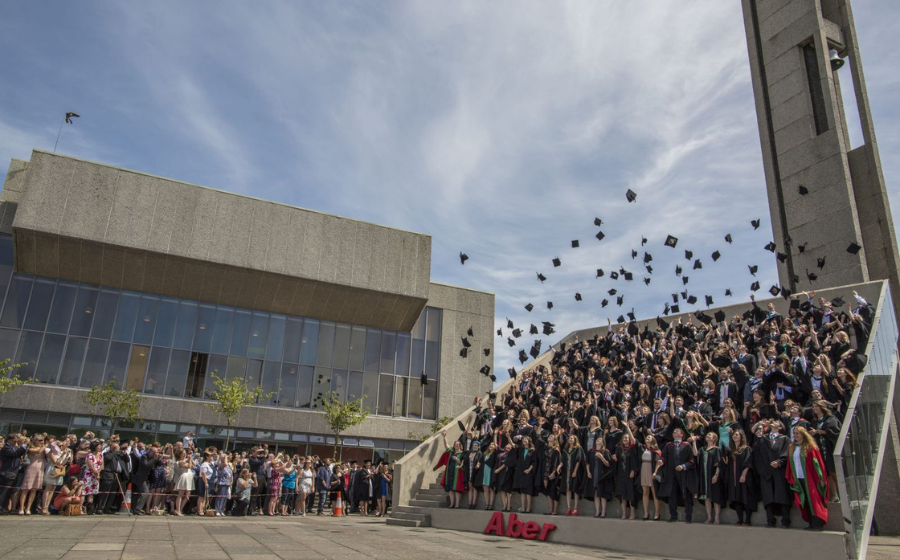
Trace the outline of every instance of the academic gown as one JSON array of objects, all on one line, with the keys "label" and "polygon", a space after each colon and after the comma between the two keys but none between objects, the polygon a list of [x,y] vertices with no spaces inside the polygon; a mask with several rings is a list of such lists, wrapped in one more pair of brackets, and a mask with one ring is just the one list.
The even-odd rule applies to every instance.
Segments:
[{"label": "academic gown", "polygon": [[558,467],[561,459],[559,450],[544,446],[539,457],[539,470],[540,476],[539,489],[540,493],[555,501],[560,499],[560,478],[556,473]]},{"label": "academic gown", "polygon": [[799,478],[794,461],[789,457],[786,473],[786,480],[794,495],[793,503],[801,512],[802,518],[809,523],[811,515],[826,523],[828,519],[828,510],[829,490],[824,461],[818,449],[809,449],[806,457],[802,458],[803,479]]},{"label": "academic gown", "polygon": [[[755,486],[752,455],[754,451],[749,447],[745,447],[740,453],[734,454],[730,449],[723,452],[723,456],[727,462],[723,467],[727,502],[733,510],[737,503],[742,504],[746,510],[753,512],[757,511],[757,504],[758,500]],[[739,481],[745,469],[747,469],[747,474],[743,483]]]},{"label": "academic gown", "polygon": [[[616,464],[613,460],[613,456],[607,449],[601,452],[594,451],[588,452],[588,468],[591,476],[585,479],[585,488],[583,492],[583,497],[590,500],[596,497],[608,499],[612,499],[616,490],[615,485]],[[604,464],[597,455],[599,453],[608,463],[608,465]]]},{"label": "academic gown", "polygon": [[[705,499],[709,500],[714,504],[725,505],[725,499],[724,478],[722,475],[724,468],[722,469],[720,449],[718,447],[711,449],[704,448],[699,450],[699,454],[697,458],[700,471],[699,481],[700,485],[698,494],[700,499]],[[719,475],[717,479],[716,477],[717,471]]]},{"label": "academic gown", "polygon": [[[691,494],[697,494],[699,485],[696,463],[691,445],[683,441],[679,445],[674,442],[667,442],[661,451],[663,460],[663,466],[661,470],[663,477],[657,492],[658,497],[665,500],[670,499],[674,489],[676,479],[680,483],[681,487]],[[677,465],[687,465],[683,471],[676,471]],[[684,496],[678,495],[673,497],[681,504]]]},{"label": "academic gown", "polygon": [[497,477],[493,472],[497,465],[497,458],[498,454],[496,451],[493,453],[482,455],[481,463],[473,479],[473,485],[481,491],[486,486],[492,489],[496,489],[496,481]]},{"label": "academic gown", "polygon": [[577,494],[583,490],[585,475],[585,456],[584,451],[580,446],[571,450],[564,450],[561,454],[561,460],[562,468],[560,482],[560,493],[563,494],[570,492]]},{"label": "academic gown", "polygon": [[537,453],[533,450],[522,448],[518,448],[512,452],[517,454],[516,460],[513,484],[513,489],[523,494],[534,495],[535,484],[535,480],[537,473]]},{"label": "academic gown", "polygon": [[641,461],[641,451],[640,446],[634,445],[627,449],[620,447],[616,450],[615,490],[614,494],[623,501],[634,503],[639,492]]},{"label": "academic gown", "polygon": [[472,485],[481,485],[480,481],[476,484],[476,480],[479,474],[482,470],[480,467],[483,461],[483,456],[481,452],[465,452],[463,455],[463,459],[465,463],[466,483],[467,487]]},{"label": "academic gown", "polygon": [[443,482],[443,487],[445,491],[465,492],[466,487],[466,468],[465,453],[454,453],[448,449],[449,454]]},{"label": "academic gown", "polygon": [[[753,445],[753,465],[759,476],[760,490],[760,496],[764,505],[777,504],[787,505],[791,504],[792,500],[786,479],[783,475],[787,458],[789,440],[786,436],[780,435],[773,440],[770,436],[759,437]],[[770,466],[772,461],[777,461],[777,467]]]},{"label": "academic gown", "polygon": [[497,475],[497,479],[498,489],[503,492],[512,492],[517,456],[516,451],[514,450],[506,454],[502,454],[498,458],[498,469],[504,466]]}]

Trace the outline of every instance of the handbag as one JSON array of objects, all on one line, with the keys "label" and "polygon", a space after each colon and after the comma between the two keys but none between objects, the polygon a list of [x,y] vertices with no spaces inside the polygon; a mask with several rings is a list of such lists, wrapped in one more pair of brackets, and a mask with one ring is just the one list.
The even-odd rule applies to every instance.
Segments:
[{"label": "handbag", "polygon": [[81,504],[68,504],[60,513],[60,515],[67,516],[78,516],[82,515],[82,509]]},{"label": "handbag", "polygon": [[56,478],[62,477],[66,475],[67,469],[65,464],[54,464],[52,467],[51,477]]}]

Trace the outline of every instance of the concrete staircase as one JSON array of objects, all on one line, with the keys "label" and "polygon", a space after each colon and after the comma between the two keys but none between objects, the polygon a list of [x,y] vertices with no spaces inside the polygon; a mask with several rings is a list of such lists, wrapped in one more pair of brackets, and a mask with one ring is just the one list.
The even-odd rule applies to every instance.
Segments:
[{"label": "concrete staircase", "polygon": [[392,508],[391,515],[386,521],[387,525],[407,527],[431,527],[431,520],[430,509],[446,507],[447,501],[446,493],[439,484],[433,483],[426,488],[421,489],[411,501],[408,506],[399,506]]}]

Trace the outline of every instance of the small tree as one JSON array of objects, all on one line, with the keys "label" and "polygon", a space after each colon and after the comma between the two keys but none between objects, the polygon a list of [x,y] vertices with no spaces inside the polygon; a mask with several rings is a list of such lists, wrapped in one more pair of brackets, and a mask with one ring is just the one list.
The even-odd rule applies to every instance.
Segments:
[{"label": "small tree", "polygon": [[421,443],[440,431],[454,419],[450,417],[444,416],[434,421],[430,427],[431,434],[420,435],[418,436],[412,432],[408,432],[408,439],[417,439]]},{"label": "small tree", "polygon": [[364,395],[358,399],[342,402],[338,394],[334,392],[328,392],[322,398],[323,409],[327,425],[335,436],[335,461],[340,457],[339,449],[342,450],[342,439],[341,434],[348,429],[360,424],[366,419],[369,413],[368,409],[363,406]]},{"label": "small tree", "polygon": [[139,414],[142,399],[141,395],[132,389],[126,390],[117,389],[117,383],[111,380],[107,384],[100,386],[93,386],[87,394],[82,397],[83,401],[89,406],[91,415],[99,414],[108,417],[111,423],[110,435],[115,434],[118,426],[123,423],[133,423],[141,418]]},{"label": "small tree", "polygon": [[230,382],[218,376],[215,371],[211,375],[213,382],[214,390],[208,396],[217,402],[205,405],[210,409],[224,416],[227,424],[226,439],[224,449],[228,449],[231,427],[243,407],[250,405],[257,404],[259,400],[271,397],[274,393],[262,393],[261,385],[251,389],[243,378],[234,378]]},{"label": "small tree", "polygon": [[17,374],[13,373],[15,370],[27,364],[25,363],[20,363],[9,365],[10,359],[8,358],[0,361],[0,398],[8,392],[22,385],[33,382],[33,378],[21,379]]}]

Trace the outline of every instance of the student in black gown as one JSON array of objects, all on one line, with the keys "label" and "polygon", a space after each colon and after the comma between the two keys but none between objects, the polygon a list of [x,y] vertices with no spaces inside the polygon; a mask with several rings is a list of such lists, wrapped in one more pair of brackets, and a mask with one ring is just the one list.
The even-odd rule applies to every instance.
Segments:
[{"label": "student in black gown", "polygon": [[752,471],[752,449],[748,446],[746,434],[740,428],[732,431],[729,448],[724,451],[724,475],[727,501],[732,509],[736,511],[738,519],[736,526],[750,526],[752,513],[756,512],[758,499],[755,492],[754,475]]},{"label": "student in black gown", "polygon": [[831,404],[823,400],[813,402],[812,409],[815,419],[808,431],[814,438],[819,448],[824,460],[827,472],[829,488],[837,488],[836,470],[833,453],[836,447],[841,429],[841,424],[833,413]]},{"label": "student in black gown", "polygon": [[[641,448],[636,444],[633,436],[629,430],[621,436],[620,441],[613,458],[616,465],[615,484],[615,496],[621,501],[621,519],[635,519],[636,511],[636,500],[640,480],[638,477],[641,465]],[[630,517],[627,511],[630,507]]]},{"label": "student in black gown", "polygon": [[519,511],[522,513],[531,513],[531,503],[535,487],[535,477],[538,464],[537,457],[531,438],[528,436],[523,436],[521,440],[521,445],[515,449],[516,457],[515,471],[513,485],[513,489],[520,494],[520,507]]},{"label": "student in black gown", "polygon": [[678,520],[678,510],[679,502],[682,502],[685,508],[685,521],[690,524],[692,517],[693,499],[698,490],[698,479],[695,460],[691,445],[684,440],[686,431],[679,427],[673,430],[673,441],[666,443],[662,450],[663,462],[663,478],[659,488],[658,496],[668,501],[670,517],[669,522],[674,522]]},{"label": "student in black gown", "polygon": [[499,455],[497,461],[497,466],[494,471],[497,478],[498,489],[500,492],[502,503],[502,511],[507,512],[511,511],[511,495],[513,491],[513,484],[517,455],[511,443],[507,443],[503,450]]},{"label": "student in black gown", "polygon": [[606,447],[604,438],[600,437],[595,439],[595,448],[589,453],[586,484],[584,494],[585,498],[594,500],[595,508],[595,518],[605,518],[608,501],[613,498],[615,490],[615,484],[616,464],[612,455]]},{"label": "student in black gown", "polygon": [[705,435],[705,446],[698,449],[698,439],[692,439],[692,448],[697,461],[700,472],[698,498],[704,501],[707,515],[707,523],[720,524],[721,505],[724,501],[723,482],[720,451],[718,445],[718,433],[711,431]]},{"label": "student in black gown", "polygon": [[781,525],[786,528],[791,526],[790,515],[790,508],[792,501],[792,496],[787,483],[785,472],[785,468],[790,440],[782,432],[782,423],[777,420],[764,420],[754,425],[754,432],[756,439],[753,445],[753,465],[759,476],[761,498],[766,512],[767,522],[767,527],[776,527],[776,515],[781,515]]},{"label": "student in black gown", "polygon": [[497,448],[495,442],[490,442],[483,456],[473,483],[476,488],[484,493],[485,510],[492,510],[497,486],[494,471],[497,465]]},{"label": "student in black gown", "polygon": [[556,515],[559,503],[559,488],[560,486],[558,472],[561,456],[558,439],[556,435],[550,434],[547,439],[547,443],[542,446],[540,465],[541,483],[539,487],[541,493],[547,497],[549,514]]},{"label": "student in black gown", "polygon": [[480,442],[477,440],[472,440],[469,451],[464,455],[464,459],[466,470],[466,483],[468,495],[468,509],[475,509],[477,506],[477,502],[479,490],[476,486],[476,482],[479,472],[482,472],[481,466],[484,457],[480,451]]},{"label": "student in black gown", "polygon": [[584,483],[584,471],[585,455],[576,435],[570,434],[566,446],[563,450],[559,467],[559,473],[561,486],[560,491],[565,493],[567,505],[566,516],[578,515],[578,504]]}]

